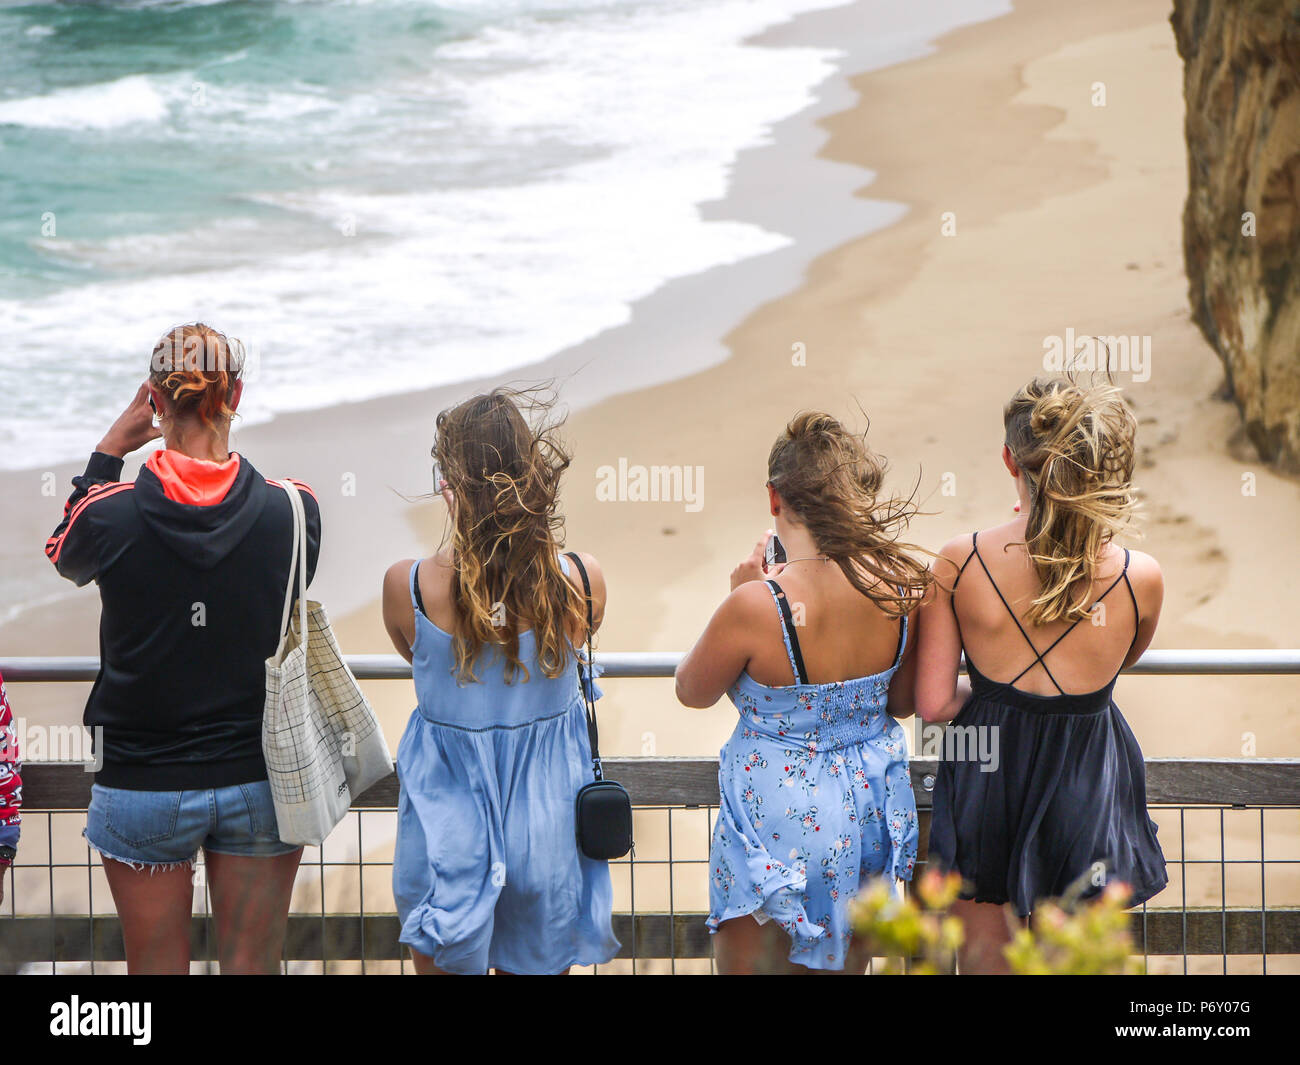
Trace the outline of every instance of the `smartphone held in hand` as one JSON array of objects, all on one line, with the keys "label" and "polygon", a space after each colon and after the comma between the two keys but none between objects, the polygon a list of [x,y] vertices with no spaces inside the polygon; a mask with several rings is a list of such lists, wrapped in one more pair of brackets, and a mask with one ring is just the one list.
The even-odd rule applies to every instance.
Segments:
[{"label": "smartphone held in hand", "polygon": [[770,567],[774,565],[783,564],[788,560],[785,550],[778,537],[773,533],[768,538],[765,549],[765,566]]}]

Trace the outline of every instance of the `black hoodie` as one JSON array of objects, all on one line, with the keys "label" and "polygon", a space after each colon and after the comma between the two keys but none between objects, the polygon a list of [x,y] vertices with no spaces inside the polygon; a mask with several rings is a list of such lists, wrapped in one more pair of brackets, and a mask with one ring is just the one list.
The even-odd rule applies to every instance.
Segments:
[{"label": "black hoodie", "polygon": [[[61,522],[47,543],[46,552],[61,574],[81,586],[96,580],[101,594],[100,671],[85,707],[84,722],[95,737],[102,765],[95,779],[100,785],[135,790],[177,790],[224,787],[267,778],[261,747],[265,659],[275,652],[291,558],[293,519],[288,497],[240,456],[234,480],[219,498],[210,494],[200,503],[180,502],[189,487],[177,476],[166,486],[154,469],[142,468],[135,482],[119,482],[123,459],[95,452],[78,478]],[[308,531],[308,582],[314,573],[319,550],[320,522],[318,503],[308,487],[296,481],[301,490]]]}]

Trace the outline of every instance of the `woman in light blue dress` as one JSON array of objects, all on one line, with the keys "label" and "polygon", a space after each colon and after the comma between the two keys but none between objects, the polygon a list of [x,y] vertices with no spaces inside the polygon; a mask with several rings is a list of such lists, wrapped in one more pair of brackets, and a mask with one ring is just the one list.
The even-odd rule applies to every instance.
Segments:
[{"label": "woman in light blue dress", "polygon": [[720,803],[710,853],[710,926],[720,973],[837,971],[863,973],[869,961],[865,943],[853,942],[849,906],[861,887],[873,878],[911,879],[917,848],[917,821],[903,730],[894,718],[911,714],[913,658],[908,631],[930,577],[897,539],[913,510],[906,502],[879,499],[884,463],[828,414],[802,413],[789,423],[768,456],[768,502],[785,563],[765,563],[770,531],[731,575],[732,590],[676,673],[678,698],[687,706],[708,707],[727,694],[741,717],[719,756]]},{"label": "woman in light blue dress", "polygon": [[[402,933],[418,973],[554,974],[611,960],[620,948],[611,925],[612,891],[607,864],[581,855],[575,840],[574,803],[578,790],[593,778],[582,691],[578,661],[573,648],[586,637],[586,604],[579,575],[559,550],[558,480],[569,461],[548,424],[531,429],[518,407],[522,395],[498,389],[438,415],[435,478],[452,515],[450,544],[429,559],[399,561],[386,574],[383,599],[385,624],[398,651],[411,662],[418,703],[397,750],[400,791],[393,885]],[[594,557],[578,555],[592,580],[592,609],[598,627],[605,605],[604,579]]]}]

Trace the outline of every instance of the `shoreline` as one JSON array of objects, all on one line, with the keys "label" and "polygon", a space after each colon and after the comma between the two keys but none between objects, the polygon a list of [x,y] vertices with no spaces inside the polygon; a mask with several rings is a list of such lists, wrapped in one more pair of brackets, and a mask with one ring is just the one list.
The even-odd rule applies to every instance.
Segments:
[{"label": "shoreline", "polygon": [[[324,502],[331,483],[352,475],[356,496],[338,497],[324,515],[328,547],[313,587],[341,620],[371,608],[382,570],[364,582],[350,562],[375,550],[363,531],[382,528],[385,558],[418,552],[438,541],[441,515],[413,512],[407,502],[429,491],[429,451],[435,413],[467,396],[500,384],[555,383],[562,407],[574,414],[616,397],[690,378],[731,358],[723,337],[756,308],[797,288],[817,258],[851,238],[896,224],[909,210],[906,204],[865,195],[877,173],[860,163],[826,158],[824,119],[852,105],[856,95],[849,82],[871,63],[845,50],[807,107],[771,126],[768,140],[738,153],[725,197],[697,204],[705,221],[743,221],[789,237],[789,244],[774,251],[671,280],[631,306],[628,321],[517,370],[416,391],[278,414],[271,420],[231,431],[231,449],[245,452],[266,477],[290,475],[311,483]],[[31,497],[35,481],[50,505],[16,514],[0,541],[0,565],[37,570],[30,595],[0,619],[0,642],[8,654],[40,654],[51,633],[80,654],[94,653],[99,603],[60,579],[29,545],[42,544],[83,461],[0,471],[0,489],[11,498]],[[838,6],[807,12],[768,28],[745,42],[755,47],[840,47],[847,29],[866,17],[900,23],[922,42],[890,48],[884,67],[913,61],[949,30],[923,31],[880,0],[846,0]],[[351,451],[334,429],[339,425],[364,431],[365,442]],[[807,198],[783,196],[770,185],[774,172],[783,186],[807,190]],[[148,452],[127,457],[122,478],[133,479]],[[365,504],[367,521],[360,523],[347,510],[357,500]],[[937,7],[955,12],[962,5],[946,0]]]}]

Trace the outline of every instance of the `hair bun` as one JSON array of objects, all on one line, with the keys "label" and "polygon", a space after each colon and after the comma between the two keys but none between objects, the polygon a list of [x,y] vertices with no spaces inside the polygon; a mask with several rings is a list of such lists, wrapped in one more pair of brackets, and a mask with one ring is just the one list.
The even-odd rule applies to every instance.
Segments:
[{"label": "hair bun", "polygon": [[1024,543],[1041,589],[1024,616],[1028,624],[1042,625],[1057,621],[1076,621],[1088,616],[1088,606],[1105,547],[1129,527],[1135,503],[1132,482],[1136,422],[1119,389],[1110,383],[1081,386],[1071,378],[1064,382],[1039,376],[1020,389],[1004,409],[1005,444],[1029,483],[1031,498]]},{"label": "hair bun", "polygon": [[1055,390],[1044,395],[1035,403],[1030,415],[1030,429],[1035,435],[1040,437],[1053,435],[1067,419],[1077,402],[1077,397],[1068,397],[1062,390]]},{"label": "hair bun", "polygon": [[241,378],[244,364],[244,351],[241,343],[200,322],[175,327],[163,336],[154,347],[150,365],[150,381],[168,395],[175,412],[197,415],[205,425],[214,430],[228,423],[234,414],[232,403],[235,389]]}]

